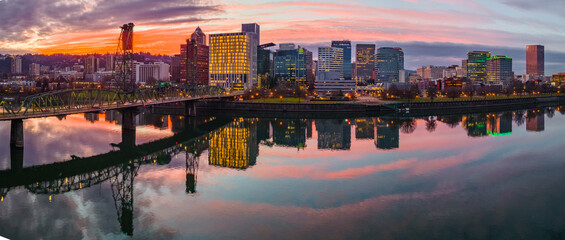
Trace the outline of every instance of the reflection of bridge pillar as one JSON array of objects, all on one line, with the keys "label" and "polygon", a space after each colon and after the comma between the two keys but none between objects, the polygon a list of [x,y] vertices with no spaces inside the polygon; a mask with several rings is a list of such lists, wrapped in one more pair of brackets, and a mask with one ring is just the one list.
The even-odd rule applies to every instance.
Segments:
[{"label": "reflection of bridge pillar", "polygon": [[184,103],[184,107],[185,109],[184,114],[187,116],[196,116],[196,102],[194,101],[185,101]]},{"label": "reflection of bridge pillar", "polygon": [[199,158],[193,154],[192,154],[187,151],[185,151],[186,157],[186,188],[185,192],[189,194],[197,193],[196,192],[197,174],[199,163]]},{"label": "reflection of bridge pillar", "polygon": [[12,146],[10,147],[11,167],[12,170],[22,169],[23,167],[23,161],[24,151],[22,147],[18,147]]},{"label": "reflection of bridge pillar", "polygon": [[16,147],[23,148],[24,146],[24,141],[23,124],[23,120],[21,119],[17,119],[15,120],[11,120],[11,127],[10,144],[11,146]]},{"label": "reflection of bridge pillar", "polygon": [[120,167],[121,173],[114,178],[111,183],[113,197],[114,199],[121,231],[129,236],[133,236],[133,200],[134,202],[133,190],[134,178],[137,174],[137,168],[134,163],[128,163],[130,164],[125,164]]},{"label": "reflection of bridge pillar", "polygon": [[136,110],[129,109],[125,109],[127,110],[122,111],[122,146],[129,147],[135,147],[136,131],[136,122],[135,118],[136,114]]},{"label": "reflection of bridge pillar", "polygon": [[196,130],[197,126],[196,122],[196,118],[192,117],[185,117],[184,120],[185,131],[189,131]]}]

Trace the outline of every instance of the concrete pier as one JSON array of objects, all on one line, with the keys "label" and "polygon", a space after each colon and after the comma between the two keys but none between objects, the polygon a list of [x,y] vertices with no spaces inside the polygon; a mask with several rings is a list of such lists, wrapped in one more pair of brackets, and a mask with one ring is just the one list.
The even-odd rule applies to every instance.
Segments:
[{"label": "concrete pier", "polygon": [[14,147],[23,148],[24,146],[24,141],[23,124],[23,120],[21,119],[17,119],[15,120],[11,120],[11,128],[10,141],[10,145]]},{"label": "concrete pier", "polygon": [[121,110],[122,118],[122,141],[121,146],[124,147],[128,147],[132,148],[136,146],[135,142],[136,140],[136,121],[135,117],[137,113],[137,109],[126,109],[122,111]]}]

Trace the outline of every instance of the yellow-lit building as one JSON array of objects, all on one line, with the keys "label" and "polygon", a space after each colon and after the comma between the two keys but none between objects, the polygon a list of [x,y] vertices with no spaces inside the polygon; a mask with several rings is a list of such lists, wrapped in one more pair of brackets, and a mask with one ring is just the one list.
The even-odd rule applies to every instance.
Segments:
[{"label": "yellow-lit building", "polygon": [[257,26],[255,32],[249,31],[244,31],[237,33],[210,34],[209,61],[209,86],[217,86],[229,89],[237,90],[250,89],[257,83],[257,49],[259,42],[258,31],[258,25],[254,24],[246,24]]},{"label": "yellow-lit building", "polygon": [[559,73],[552,76],[552,82],[554,82],[556,86],[561,86],[559,85],[565,84],[565,73]]},{"label": "yellow-lit building", "polygon": [[210,134],[208,158],[210,166],[211,165],[233,168],[245,169],[251,166],[255,165],[258,154],[257,133],[255,122],[241,119],[231,123],[227,126],[215,131]]}]

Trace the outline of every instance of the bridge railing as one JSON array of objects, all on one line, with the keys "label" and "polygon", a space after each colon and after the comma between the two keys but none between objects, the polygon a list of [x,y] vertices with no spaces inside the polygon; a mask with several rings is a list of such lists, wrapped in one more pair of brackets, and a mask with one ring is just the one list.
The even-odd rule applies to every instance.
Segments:
[{"label": "bridge railing", "polygon": [[224,89],[212,86],[200,87],[164,86],[155,87],[139,89],[134,92],[125,92],[119,89],[81,89],[54,91],[28,96],[20,99],[0,99],[0,115],[18,115],[35,114],[49,112],[63,112],[76,110],[95,109],[129,104],[148,103],[155,101],[182,99],[210,96],[220,96],[228,94]]}]

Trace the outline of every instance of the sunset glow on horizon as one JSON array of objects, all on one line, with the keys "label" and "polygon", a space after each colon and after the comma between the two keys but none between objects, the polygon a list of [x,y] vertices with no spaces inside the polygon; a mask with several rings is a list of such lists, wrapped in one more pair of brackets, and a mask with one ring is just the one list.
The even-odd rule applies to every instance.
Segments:
[{"label": "sunset glow on horizon", "polygon": [[[565,2],[549,0],[532,2],[525,0],[510,1],[458,0],[349,1],[261,1],[188,1],[172,0],[155,2],[142,0],[113,3],[102,1],[61,1],[53,3],[42,0],[36,0],[23,3],[12,0],[0,1],[0,14],[6,20],[0,21],[0,53],[39,53],[44,54],[65,53],[69,54],[112,53],[116,51],[120,25],[130,22],[135,23],[135,51],[169,55],[180,53],[179,47],[199,25],[206,34],[240,31],[240,23],[257,22],[261,27],[261,43],[277,43],[292,42],[316,52],[318,46],[328,45],[331,40],[349,39],[355,43],[375,43],[379,46],[395,44],[405,48],[416,45],[418,52],[422,44],[437,48],[453,46],[467,51],[491,47],[495,49],[521,50],[528,44],[541,44],[546,46],[547,52],[555,52],[554,64],[565,62],[565,45],[564,39],[565,15],[557,10],[565,6]],[[416,51],[406,51],[407,56],[416,56],[407,62],[431,61],[430,64],[443,64],[447,58],[462,58],[459,53],[448,56],[419,56]],[[551,68],[552,64],[550,59],[546,67]]]}]

